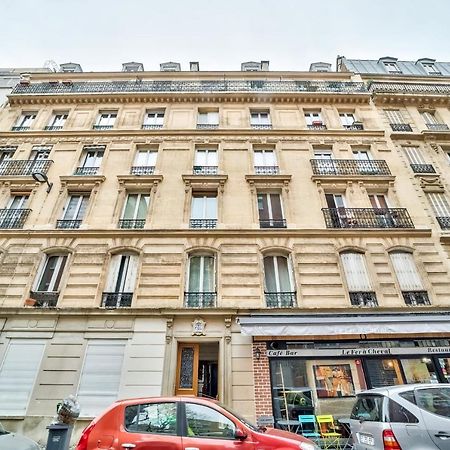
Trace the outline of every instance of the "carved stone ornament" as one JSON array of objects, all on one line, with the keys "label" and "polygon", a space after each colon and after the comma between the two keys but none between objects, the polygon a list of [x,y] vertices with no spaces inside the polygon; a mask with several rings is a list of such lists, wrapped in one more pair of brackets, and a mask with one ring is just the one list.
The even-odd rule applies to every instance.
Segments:
[{"label": "carved stone ornament", "polygon": [[431,176],[423,177],[424,176],[420,177],[420,185],[424,192],[444,192],[444,187],[441,180],[439,176]]},{"label": "carved stone ornament", "polygon": [[192,323],[192,335],[195,336],[205,336],[206,334],[205,327],[206,329],[206,323],[203,319],[199,318],[196,318]]}]

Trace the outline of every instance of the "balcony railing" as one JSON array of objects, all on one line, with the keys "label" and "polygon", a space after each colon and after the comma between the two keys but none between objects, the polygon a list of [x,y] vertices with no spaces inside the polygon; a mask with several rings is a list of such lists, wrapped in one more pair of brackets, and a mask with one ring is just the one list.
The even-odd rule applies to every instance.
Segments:
[{"label": "balcony railing", "polygon": [[319,123],[317,124],[308,124],[307,127],[309,129],[316,130],[320,131],[327,130],[327,126],[325,124],[321,123],[319,125]]},{"label": "balcony railing", "polygon": [[415,228],[408,212],[405,208],[322,208],[327,228]]},{"label": "balcony railing", "polygon": [[156,92],[160,93],[183,92],[189,93],[230,92],[261,92],[284,93],[310,93],[308,92],[343,94],[364,94],[369,93],[364,83],[358,82],[303,80],[293,81],[285,80],[260,80],[256,83],[252,80],[193,80],[189,81],[173,80],[149,80],[84,82],[58,83],[41,82],[43,83],[17,84],[11,95],[70,94],[90,93],[95,94]]},{"label": "balcony railing", "polygon": [[45,131],[59,131],[63,129],[63,126],[45,126]]},{"label": "balcony railing", "polygon": [[87,176],[92,175],[96,175],[99,169],[99,167],[77,167],[74,173],[74,175]]},{"label": "balcony railing", "polygon": [[217,219],[190,219],[190,228],[199,229],[215,229],[217,226]]},{"label": "balcony railing", "polygon": [[343,125],[344,129],[352,131],[359,131],[364,130],[364,128],[363,123],[359,122],[354,122],[353,124],[349,125]]},{"label": "balcony railing", "polygon": [[290,308],[296,306],[296,292],[295,291],[291,292],[265,292],[264,294],[267,308]]},{"label": "balcony railing", "polygon": [[429,299],[427,291],[402,291],[402,293],[404,300],[406,304],[411,306],[424,305],[431,305],[431,303]]},{"label": "balcony railing", "polygon": [[155,166],[132,166],[130,172],[133,175],[150,175],[154,174],[155,170]]},{"label": "balcony railing", "polygon": [[385,160],[362,160],[318,159],[310,159],[314,175],[368,175],[366,176],[375,175],[392,175]]},{"label": "balcony railing", "polygon": [[36,300],[35,307],[46,308],[53,308],[57,306],[57,302],[59,297],[59,292],[37,291],[30,291],[30,299]]},{"label": "balcony railing", "polygon": [[218,166],[194,166],[193,169],[193,174],[196,175],[217,175],[218,173]]},{"label": "balcony railing", "polygon": [[450,229],[450,217],[448,216],[441,216],[436,218],[439,224],[442,229]]},{"label": "balcony railing", "polygon": [[82,220],[67,220],[63,219],[61,220],[57,220],[56,228],[61,229],[79,229],[82,222]]},{"label": "balcony railing", "polygon": [[450,84],[407,83],[393,83],[371,82],[368,87],[370,92],[375,93],[409,94],[418,94],[439,95],[443,95],[447,96],[450,95]]},{"label": "balcony railing", "polygon": [[10,129],[13,131],[18,132],[26,131],[30,130],[30,127],[28,126],[14,126]]},{"label": "balcony railing", "polygon": [[32,209],[0,209],[0,229],[18,229],[23,228],[24,225],[28,216]]},{"label": "balcony railing", "polygon": [[255,174],[258,175],[275,175],[279,174],[279,167],[277,166],[254,166]]},{"label": "balcony railing", "polygon": [[251,128],[253,129],[260,130],[267,130],[272,129],[272,124],[251,124]]},{"label": "balcony railing", "polygon": [[133,294],[132,292],[103,292],[102,297],[102,307],[107,308],[112,308],[131,307],[132,300]]},{"label": "balcony railing", "polygon": [[412,128],[411,128],[410,124],[400,123],[390,123],[391,129],[396,132],[412,132]]},{"label": "balcony railing", "polygon": [[142,127],[143,130],[162,129],[163,127],[163,125],[161,124],[143,124]]},{"label": "balcony railing", "polygon": [[7,160],[0,163],[0,176],[30,176],[34,173],[39,172],[46,174],[49,168],[53,161],[51,160]]},{"label": "balcony railing", "polygon": [[144,219],[120,219],[119,222],[119,228],[122,229],[143,229],[145,225],[146,220]]},{"label": "balcony railing", "polygon": [[186,308],[211,308],[216,307],[217,293],[215,292],[185,292],[184,297],[184,303]]},{"label": "balcony railing", "polygon": [[429,164],[410,164],[410,166],[414,173],[436,173],[434,168],[433,165]]},{"label": "balcony railing", "polygon": [[286,228],[286,219],[273,219],[261,220],[261,218],[259,222],[260,224],[260,228]]},{"label": "balcony railing", "polygon": [[96,130],[102,131],[109,130],[113,129],[113,125],[101,125],[95,124],[94,126],[93,124],[93,129]]},{"label": "balcony railing", "polygon": [[374,307],[378,306],[377,298],[376,297],[376,293],[371,291],[361,291],[359,292],[349,292],[350,299],[352,306],[367,307]]},{"label": "balcony railing", "polygon": [[448,131],[449,129],[448,125],[443,123],[432,124],[428,123],[426,125],[429,130],[436,131]]},{"label": "balcony railing", "polygon": [[219,128],[219,124],[197,124],[196,127],[198,129],[210,130],[214,130]]}]

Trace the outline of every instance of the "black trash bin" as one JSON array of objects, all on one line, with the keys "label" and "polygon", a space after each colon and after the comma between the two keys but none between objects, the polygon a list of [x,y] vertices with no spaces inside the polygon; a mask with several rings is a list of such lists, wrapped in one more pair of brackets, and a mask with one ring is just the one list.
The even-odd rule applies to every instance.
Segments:
[{"label": "black trash bin", "polygon": [[47,426],[48,431],[48,438],[46,448],[46,450],[69,450],[70,440],[73,428],[73,425],[61,424],[55,424]]}]

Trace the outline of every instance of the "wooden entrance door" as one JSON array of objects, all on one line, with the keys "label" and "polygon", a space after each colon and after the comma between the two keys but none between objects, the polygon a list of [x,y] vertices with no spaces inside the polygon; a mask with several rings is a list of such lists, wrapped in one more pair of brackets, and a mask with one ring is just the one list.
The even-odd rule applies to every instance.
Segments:
[{"label": "wooden entrance door", "polygon": [[178,346],[176,382],[176,395],[190,395],[197,396],[198,392],[198,380],[199,358],[199,344],[191,343],[183,343]]}]

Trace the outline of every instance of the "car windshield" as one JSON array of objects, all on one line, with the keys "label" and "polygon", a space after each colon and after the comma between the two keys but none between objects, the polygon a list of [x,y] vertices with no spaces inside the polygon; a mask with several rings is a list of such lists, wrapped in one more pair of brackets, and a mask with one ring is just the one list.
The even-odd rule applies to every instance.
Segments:
[{"label": "car windshield", "polygon": [[237,418],[240,421],[253,431],[259,431],[257,427],[249,421],[241,416],[241,415],[235,412],[228,407],[227,407],[224,405],[219,403],[221,407]]}]

